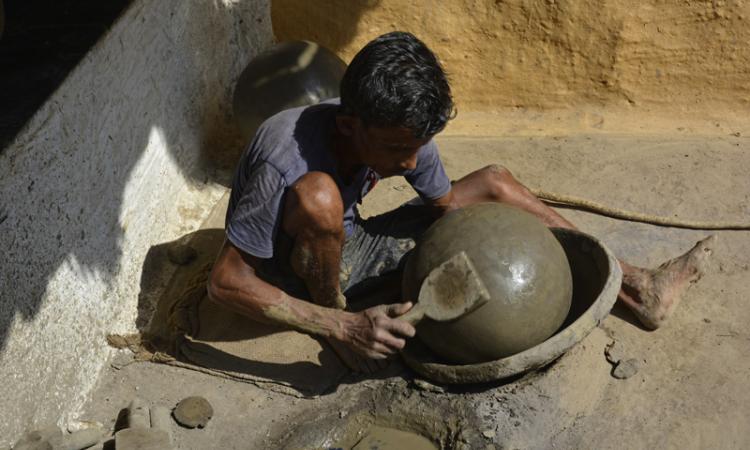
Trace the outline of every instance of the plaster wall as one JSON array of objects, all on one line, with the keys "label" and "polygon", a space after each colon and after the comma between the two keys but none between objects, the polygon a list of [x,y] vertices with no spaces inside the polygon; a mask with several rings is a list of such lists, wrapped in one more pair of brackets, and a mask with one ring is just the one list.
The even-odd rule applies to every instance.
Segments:
[{"label": "plaster wall", "polygon": [[144,262],[151,247],[195,230],[225,189],[215,163],[223,157],[218,150],[238,145],[230,112],[234,82],[247,61],[271,43],[270,8],[267,0],[222,0],[185,2],[180,0],[136,0],[89,53],[0,156],[0,313],[0,393],[3,405],[0,421],[0,447],[11,443],[25,428],[54,422],[63,425],[74,418],[110,354],[105,342],[106,333],[134,331]]},{"label": "plaster wall", "polygon": [[490,111],[508,107],[542,109],[579,107],[589,105],[610,108],[686,111],[747,110],[750,105],[750,2],[743,0],[455,0],[448,1],[420,0],[406,2],[395,0],[333,0],[326,2],[312,2],[304,0],[273,0],[272,7],[274,34],[280,39],[310,39],[330,48],[348,62],[367,41],[383,33],[396,29],[412,31],[438,54],[450,76],[459,112]]}]

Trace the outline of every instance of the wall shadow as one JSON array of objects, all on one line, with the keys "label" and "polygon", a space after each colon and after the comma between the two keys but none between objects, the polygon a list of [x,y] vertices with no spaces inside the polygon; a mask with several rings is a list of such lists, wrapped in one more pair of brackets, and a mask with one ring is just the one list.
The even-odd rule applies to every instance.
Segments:
[{"label": "wall shadow", "polygon": [[37,0],[9,1],[4,2],[5,12],[5,28],[0,39],[0,124],[0,152],[12,139],[93,45],[106,31],[120,14],[131,4],[132,0]]},{"label": "wall shadow", "polygon": [[[125,234],[130,224],[144,225],[156,211],[145,212],[124,200],[135,189],[159,189],[158,171],[138,166],[147,150],[155,145],[167,149],[167,157],[190,183],[199,186],[217,182],[225,184],[231,170],[227,163],[220,170],[206,162],[226,148],[238,145],[231,120],[231,96],[233,84],[247,60],[271,41],[265,9],[248,6],[250,2],[170,2],[148,3],[148,15],[142,2],[134,2],[94,48],[113,56],[112,45],[142,46],[145,57],[139,54],[133,62],[114,57],[84,74],[74,69],[66,81],[82,78],[92,86],[90,92],[70,91],[63,100],[52,97],[33,119],[12,145],[0,152],[0,246],[6,251],[0,269],[0,341],[0,354],[11,358],[20,351],[15,344],[11,355],[6,354],[10,329],[16,321],[28,322],[37,318],[45,302],[66,313],[65,305],[74,304],[82,323],[100,322],[103,315],[97,311],[103,306],[116,312],[124,294],[110,287],[122,274],[125,248],[139,238]],[[206,55],[229,42],[241,52],[223,67],[206,64]],[[164,33],[174,49],[162,54],[153,43],[154,33]],[[199,76],[184,77],[184,64],[199,64],[204,68]],[[63,314],[48,326],[78,328]],[[178,29],[148,24],[163,19],[185,25]],[[177,80],[167,92],[159,92],[159,80]],[[172,61],[151,65],[153,55],[167,56]],[[106,71],[108,76],[104,87],[97,71]],[[41,68],[41,77],[51,70],[49,63]],[[79,115],[79,111],[97,111],[91,117]],[[189,103],[189,111],[180,108],[182,99]],[[80,293],[87,286],[103,287]],[[165,162],[150,155],[151,162]],[[51,63],[57,71],[65,68]]]}]

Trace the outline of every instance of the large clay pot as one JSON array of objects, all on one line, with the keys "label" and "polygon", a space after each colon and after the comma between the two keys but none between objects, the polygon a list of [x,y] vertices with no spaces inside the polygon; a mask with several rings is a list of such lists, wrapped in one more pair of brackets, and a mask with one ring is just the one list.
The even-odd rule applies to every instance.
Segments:
[{"label": "large clay pot", "polygon": [[408,300],[417,299],[421,283],[432,269],[462,250],[466,252],[491,295],[491,301],[453,322],[421,321],[416,335],[435,353],[452,363],[469,364],[494,360],[520,352],[540,343],[552,335],[562,324],[570,309],[572,292],[572,278],[566,255],[558,240],[542,222],[532,215],[513,207],[494,203],[482,203],[455,211],[438,220],[425,232],[407,261],[403,281],[403,297]]},{"label": "large clay pot", "polygon": [[251,60],[240,76],[234,94],[233,108],[236,120],[243,136],[247,139],[252,137],[261,123],[273,115],[285,109],[317,103],[323,100],[339,96],[339,83],[346,69],[346,64],[336,55],[315,43],[306,41],[294,41],[279,44]]}]

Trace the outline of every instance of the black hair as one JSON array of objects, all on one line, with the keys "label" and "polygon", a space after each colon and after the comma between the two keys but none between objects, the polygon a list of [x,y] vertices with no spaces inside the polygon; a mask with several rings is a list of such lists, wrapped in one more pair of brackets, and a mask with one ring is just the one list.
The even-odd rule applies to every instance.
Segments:
[{"label": "black hair", "polygon": [[400,126],[412,130],[417,138],[431,137],[440,132],[453,115],[454,107],[449,84],[445,72],[431,50],[411,33],[403,32],[391,32],[374,39],[357,53],[346,70],[340,85],[341,113],[358,117],[368,126]]}]

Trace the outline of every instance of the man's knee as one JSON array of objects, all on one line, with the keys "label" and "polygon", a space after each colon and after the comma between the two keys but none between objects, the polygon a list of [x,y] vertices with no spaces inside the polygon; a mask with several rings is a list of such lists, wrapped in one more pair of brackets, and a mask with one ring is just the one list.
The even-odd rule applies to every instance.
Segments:
[{"label": "man's knee", "polygon": [[505,201],[516,196],[523,187],[513,176],[511,172],[505,167],[495,164],[491,164],[478,171],[483,179],[483,183],[487,191],[488,196],[497,201]]},{"label": "man's knee", "polygon": [[330,175],[323,172],[309,172],[296,181],[290,188],[287,194],[282,219],[282,226],[289,235],[296,236],[301,229],[316,231],[337,233],[343,230],[343,202],[337,185]]}]

